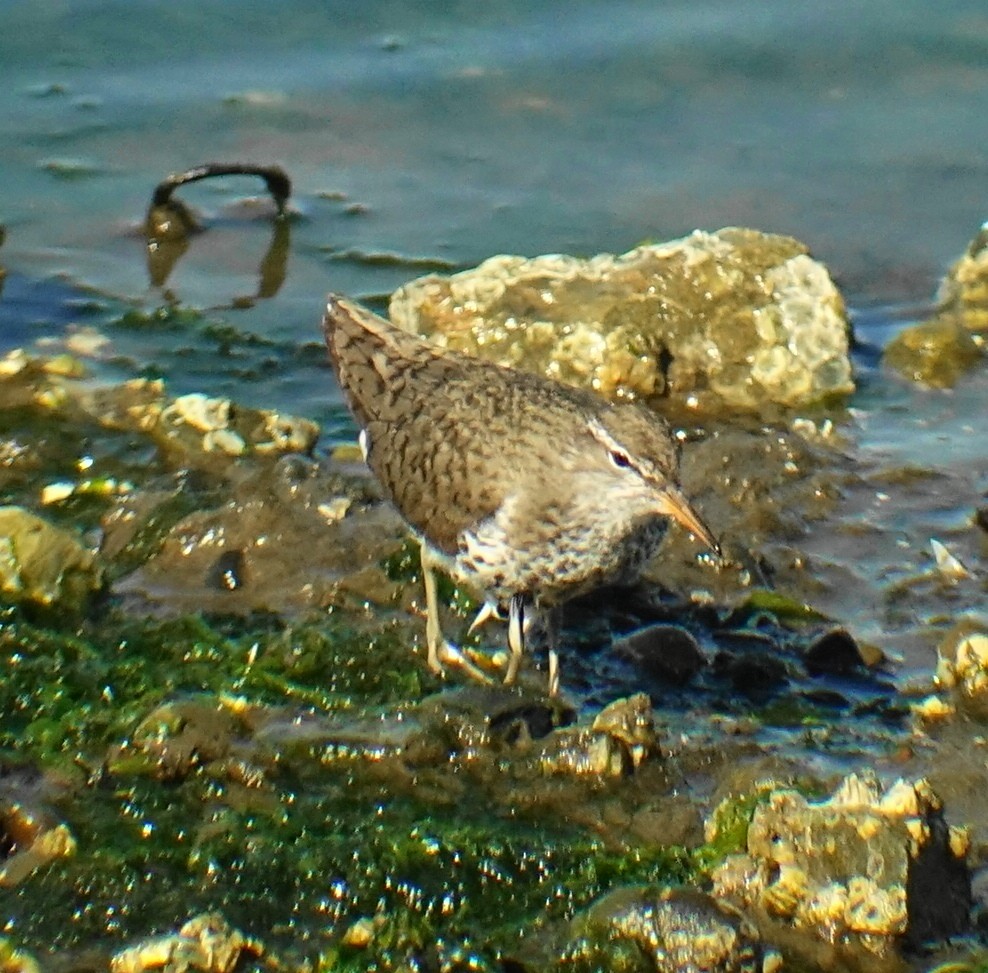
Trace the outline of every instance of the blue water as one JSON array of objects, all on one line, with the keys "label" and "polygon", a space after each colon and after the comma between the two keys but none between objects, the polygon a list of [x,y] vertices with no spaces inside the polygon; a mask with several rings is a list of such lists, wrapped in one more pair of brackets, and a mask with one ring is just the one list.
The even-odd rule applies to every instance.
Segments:
[{"label": "blue water", "polygon": [[[60,274],[129,298],[150,301],[140,248],[123,230],[141,217],[151,188],[164,174],[203,160],[237,158],[281,162],[296,178],[297,204],[307,217],[293,234],[292,273],[277,305],[249,312],[247,326],[302,337],[312,325],[321,294],[328,288],[379,294],[416,272],[326,263],[325,246],[440,258],[469,265],[493,253],[624,250],[643,240],[736,223],[792,234],[807,242],[858,302],[927,297],[940,273],[971,237],[985,214],[988,170],[980,121],[988,108],[988,17],[982,4],[849,0],[834,3],[562,2],[366,3],[82,2],[7,2],[0,40],[0,167],[4,188],[0,214],[9,229],[3,260],[36,275]],[[205,305],[249,282],[258,227],[240,227],[234,242],[193,252],[175,283],[183,300]],[[187,194],[209,210],[227,201],[224,191],[210,186]],[[368,208],[365,216],[344,216],[342,204],[317,194],[338,191]],[[79,164],[73,175],[52,174],[51,162]],[[230,193],[253,191],[248,183],[235,183]]]}]

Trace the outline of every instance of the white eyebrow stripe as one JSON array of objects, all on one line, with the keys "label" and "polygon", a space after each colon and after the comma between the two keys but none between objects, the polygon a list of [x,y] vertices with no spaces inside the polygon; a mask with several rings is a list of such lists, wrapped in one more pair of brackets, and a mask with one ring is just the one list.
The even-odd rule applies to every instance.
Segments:
[{"label": "white eyebrow stripe", "polygon": [[595,417],[587,420],[587,427],[590,434],[610,452],[620,454],[628,459],[628,467],[636,472],[641,476],[645,475],[639,463],[634,455],[608,432]]}]

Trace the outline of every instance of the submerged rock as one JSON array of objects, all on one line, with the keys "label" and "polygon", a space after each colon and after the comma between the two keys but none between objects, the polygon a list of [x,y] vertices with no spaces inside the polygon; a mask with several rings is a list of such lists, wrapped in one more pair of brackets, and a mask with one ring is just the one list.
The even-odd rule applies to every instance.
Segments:
[{"label": "submerged rock", "polygon": [[879,956],[890,955],[901,940],[917,944],[961,934],[968,928],[972,892],[966,860],[969,842],[964,832],[947,826],[939,800],[924,780],[911,784],[900,781],[883,794],[875,780],[850,775],[828,801],[812,802],[793,790],[775,790],[756,808],[747,831],[747,854],[731,856],[713,873],[715,893],[772,922],[778,922],[826,943]]},{"label": "submerged rock", "polygon": [[948,388],[956,384],[959,378],[982,359],[982,352],[967,329],[953,316],[940,316],[904,329],[884,348],[883,361],[907,378],[933,387]]},{"label": "submerged rock", "polygon": [[952,387],[960,377],[984,358],[985,335],[988,331],[988,224],[984,224],[964,253],[949,270],[942,281],[937,296],[937,310],[931,318],[903,330],[889,344],[884,351],[883,360],[902,374],[918,382],[937,387]]},{"label": "submerged rock", "polygon": [[71,533],[53,525],[20,507],[6,506],[0,508],[0,595],[4,601],[73,613],[80,613],[93,595],[103,588],[103,573],[94,555]]},{"label": "submerged rock", "polygon": [[729,227],[712,234],[698,231],[679,241],[639,247],[623,255],[601,254],[586,261],[565,255],[492,257],[476,268],[448,277],[429,275],[405,285],[392,296],[389,313],[396,324],[448,347],[593,389],[610,398],[650,398],[666,394],[693,408],[758,407],[771,403],[792,407],[850,393],[854,387],[848,351],[848,327],[843,301],[825,270],[796,239]]}]

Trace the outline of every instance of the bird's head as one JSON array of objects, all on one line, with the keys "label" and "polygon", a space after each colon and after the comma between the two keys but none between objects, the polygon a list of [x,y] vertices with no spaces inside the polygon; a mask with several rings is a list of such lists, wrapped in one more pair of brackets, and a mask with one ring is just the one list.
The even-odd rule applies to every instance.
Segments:
[{"label": "bird's head", "polygon": [[679,487],[679,459],[675,441],[667,422],[639,405],[608,407],[588,420],[589,433],[599,446],[598,467],[606,466],[612,479],[621,485],[618,495],[632,499],[637,509],[660,514],[677,522],[715,553],[719,555],[719,546],[712,533],[689,503]]}]

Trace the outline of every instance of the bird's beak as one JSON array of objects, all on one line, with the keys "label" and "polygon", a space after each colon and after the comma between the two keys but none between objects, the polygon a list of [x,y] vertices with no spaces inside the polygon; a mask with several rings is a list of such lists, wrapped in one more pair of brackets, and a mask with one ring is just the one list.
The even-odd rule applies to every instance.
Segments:
[{"label": "bird's beak", "polygon": [[664,488],[659,495],[659,511],[666,516],[676,521],[712,551],[720,558],[721,553],[719,545],[710,530],[704,523],[680,491],[674,488]]}]

